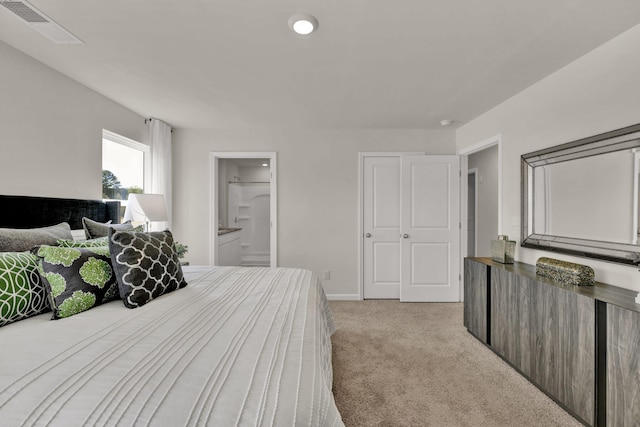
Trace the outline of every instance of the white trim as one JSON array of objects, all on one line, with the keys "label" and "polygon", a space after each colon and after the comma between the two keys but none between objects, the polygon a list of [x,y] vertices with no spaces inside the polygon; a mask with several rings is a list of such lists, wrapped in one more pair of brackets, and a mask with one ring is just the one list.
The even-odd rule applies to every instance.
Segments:
[{"label": "white trim", "polygon": [[277,167],[276,152],[210,152],[210,172],[209,181],[210,185],[209,198],[209,222],[211,226],[209,261],[210,265],[217,265],[218,225],[218,211],[217,207],[218,191],[217,179],[218,171],[218,159],[233,159],[237,158],[248,159],[254,158],[269,159],[269,166],[271,175],[270,186],[270,214],[271,220],[270,243],[270,267],[276,267],[277,265],[277,174]]},{"label": "white trim", "polygon": [[[478,168],[472,168],[468,170],[468,174],[467,176],[472,174],[475,176],[474,183],[474,193],[475,197],[474,204],[475,207],[474,212],[474,223],[475,227],[474,238],[474,256],[478,256],[478,226],[477,228],[478,220]],[[465,253],[468,253],[468,240],[467,242],[467,248],[465,249]],[[468,201],[468,193],[466,198]]]},{"label": "white trim", "polygon": [[[502,134],[497,134],[497,135],[490,137],[471,146],[457,151],[458,156],[459,155],[468,157],[470,155],[496,145],[498,146],[498,234],[503,234],[502,208],[503,204],[503,172],[502,149]],[[464,209],[468,209],[464,200]],[[463,170],[463,174],[467,172],[465,164],[465,170]]]},{"label": "white trim", "polygon": [[338,301],[357,301],[362,300],[362,299],[359,294],[326,294],[327,299],[331,301],[331,300]]},{"label": "white trim", "polygon": [[634,149],[633,166],[633,198],[632,205],[633,209],[632,238],[632,244],[638,244],[638,228],[639,224],[638,199],[640,166],[640,152]]},{"label": "white trim", "polygon": [[120,144],[143,152],[143,187],[145,191],[149,191],[151,184],[151,159],[150,146],[115,133],[105,129],[102,129],[102,138],[112,142]]},{"label": "white trim", "polygon": [[470,155],[483,150],[497,144],[500,144],[502,140],[502,134],[498,134],[465,148],[463,148],[457,151],[457,154],[462,155]]},{"label": "white trim", "polygon": [[[460,200],[459,206],[460,208],[460,233],[459,237],[460,241],[459,248],[460,248],[459,281],[459,296],[460,302],[464,302],[464,282],[463,278],[464,270],[464,259],[467,255],[468,241],[467,237],[468,223],[468,207],[467,203],[468,197],[468,156],[463,155],[459,155],[460,161]],[[464,186],[462,180],[462,176],[465,176]]]},{"label": "white trim", "polygon": [[358,205],[357,228],[357,252],[358,266],[357,270],[358,290],[358,300],[363,300],[364,272],[363,246],[364,244],[362,237],[364,235],[363,228],[363,206],[364,176],[363,178],[364,170],[364,159],[365,153],[359,151],[358,158]]},{"label": "white trim", "polygon": [[148,145],[131,139],[115,133],[105,129],[102,129],[102,135],[103,139],[107,139],[113,142],[128,146],[131,148],[137,149],[143,151],[150,152],[150,146]]}]

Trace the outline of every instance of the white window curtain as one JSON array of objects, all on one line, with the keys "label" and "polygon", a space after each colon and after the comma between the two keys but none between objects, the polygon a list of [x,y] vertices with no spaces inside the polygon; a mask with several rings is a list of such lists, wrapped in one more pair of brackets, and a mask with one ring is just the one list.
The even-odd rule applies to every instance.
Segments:
[{"label": "white window curtain", "polygon": [[168,221],[165,223],[153,223],[151,229],[156,230],[171,229],[172,223],[172,155],[171,128],[166,122],[153,118],[149,120],[151,156],[151,184],[150,193],[164,195],[166,204]]}]

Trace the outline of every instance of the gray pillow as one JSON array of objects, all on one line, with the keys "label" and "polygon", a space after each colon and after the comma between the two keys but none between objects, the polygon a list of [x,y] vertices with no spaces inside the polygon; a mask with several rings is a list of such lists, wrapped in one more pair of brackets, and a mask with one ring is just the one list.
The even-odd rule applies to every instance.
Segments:
[{"label": "gray pillow", "polygon": [[84,216],[82,219],[83,226],[85,233],[87,239],[93,239],[108,236],[109,228],[113,228],[118,231],[125,230],[132,230],[133,228],[130,221],[122,224],[111,224],[111,220],[106,223],[101,223],[90,219]]},{"label": "gray pillow", "polygon": [[28,251],[33,247],[39,245],[56,245],[58,239],[72,239],[72,236],[69,224],[65,222],[58,224],[58,225],[40,228],[22,229],[0,228],[0,252],[19,252]]}]

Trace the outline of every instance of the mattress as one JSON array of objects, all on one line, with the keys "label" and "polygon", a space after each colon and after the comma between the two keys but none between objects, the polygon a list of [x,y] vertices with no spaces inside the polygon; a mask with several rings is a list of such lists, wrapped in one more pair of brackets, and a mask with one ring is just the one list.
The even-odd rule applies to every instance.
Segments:
[{"label": "mattress", "polygon": [[211,267],[185,267],[184,272],[189,285],[137,309],[128,309],[118,300],[68,318],[52,321],[49,313],[17,322],[0,329],[0,421],[2,425],[51,426],[97,425],[218,426],[343,426],[332,395],[331,335],[334,330],[332,314],[316,275],[306,270],[281,268]]}]

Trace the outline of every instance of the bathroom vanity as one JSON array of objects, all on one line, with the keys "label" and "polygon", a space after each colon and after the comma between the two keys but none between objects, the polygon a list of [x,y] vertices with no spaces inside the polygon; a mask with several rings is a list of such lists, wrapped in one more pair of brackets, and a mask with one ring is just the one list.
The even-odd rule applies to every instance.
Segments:
[{"label": "bathroom vanity", "polygon": [[218,265],[223,266],[237,266],[241,265],[241,232],[242,228],[219,228],[218,235]]}]

